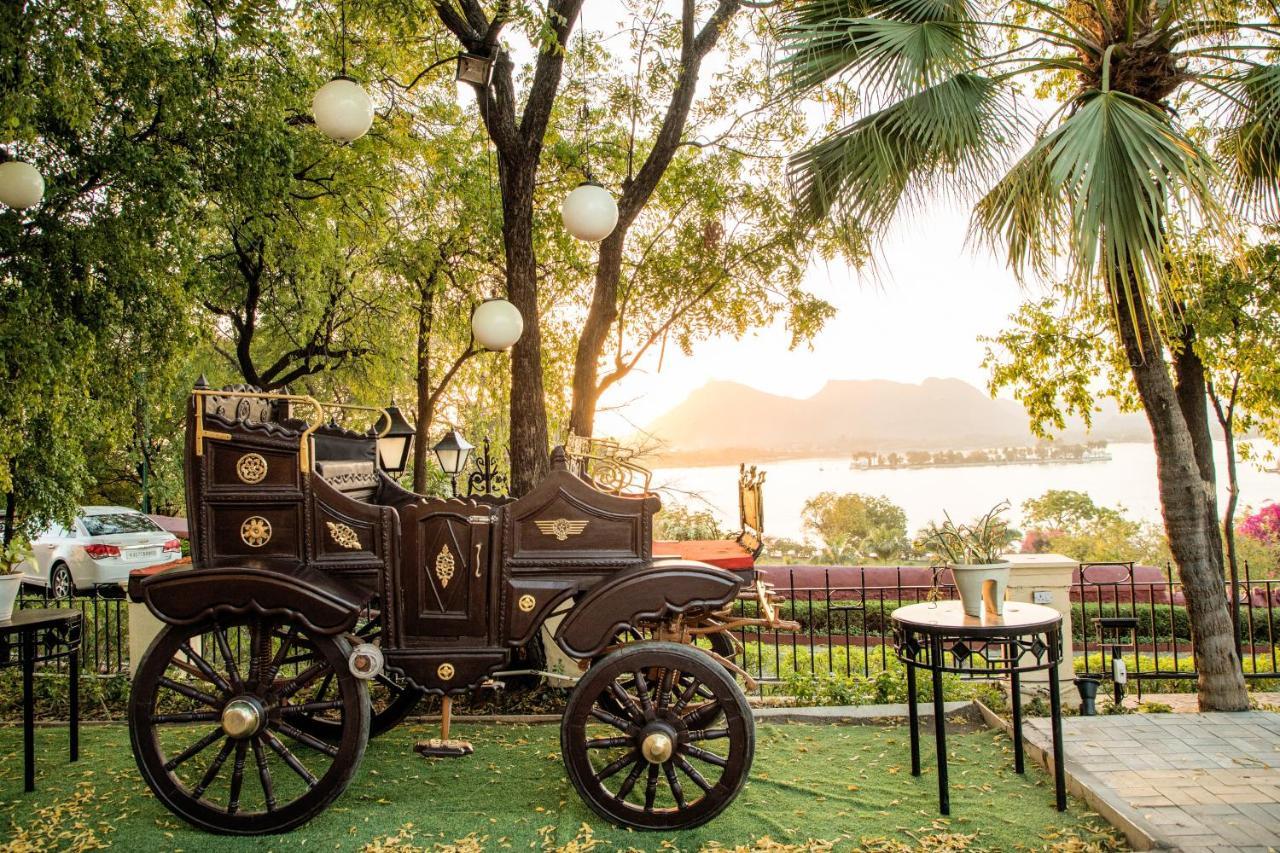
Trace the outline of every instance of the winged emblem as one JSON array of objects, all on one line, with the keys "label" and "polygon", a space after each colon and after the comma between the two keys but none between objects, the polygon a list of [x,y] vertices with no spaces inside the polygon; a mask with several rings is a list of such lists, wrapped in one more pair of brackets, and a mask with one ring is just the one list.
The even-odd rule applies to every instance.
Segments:
[{"label": "winged emblem", "polygon": [[559,541],[565,541],[571,536],[581,534],[588,524],[588,520],[571,520],[563,518],[551,520],[535,520],[535,523],[542,534],[555,537]]}]

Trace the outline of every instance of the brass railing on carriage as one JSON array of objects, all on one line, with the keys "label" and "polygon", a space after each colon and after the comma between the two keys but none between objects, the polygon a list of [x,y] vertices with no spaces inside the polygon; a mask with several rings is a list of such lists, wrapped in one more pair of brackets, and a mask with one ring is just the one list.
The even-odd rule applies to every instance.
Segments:
[{"label": "brass railing on carriage", "polygon": [[[754,577],[753,562],[760,550],[763,475],[744,467],[740,479],[742,535],[729,542],[654,543],[651,522],[660,505],[645,471],[618,445],[574,437],[552,453],[550,474],[526,495],[440,499],[407,492],[379,467],[377,440],[390,420],[384,410],[320,403],[308,396],[196,388],[189,403],[185,475],[193,568],[132,579],[129,592],[165,625],[137,666],[129,712],[133,750],[148,785],[171,811],[208,831],[241,834],[280,832],[302,825],[341,794],[359,765],[368,739],[395,727],[425,693],[443,697],[444,735],[417,745],[428,756],[466,753],[470,746],[447,737],[451,698],[487,688],[520,671],[512,659],[538,641],[562,659],[574,685],[562,723],[562,754],[570,779],[591,808],[614,823],[644,829],[684,828],[711,820],[733,800],[748,774],[754,746],[752,715],[737,679],[748,681],[733,631],[748,625],[794,630],[776,615],[776,595]],[[759,617],[731,616],[741,596],[755,600]]]}]

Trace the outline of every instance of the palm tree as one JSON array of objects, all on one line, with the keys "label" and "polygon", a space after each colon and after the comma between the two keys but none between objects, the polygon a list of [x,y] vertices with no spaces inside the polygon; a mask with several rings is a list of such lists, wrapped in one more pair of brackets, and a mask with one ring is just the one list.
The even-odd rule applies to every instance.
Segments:
[{"label": "palm tree", "polygon": [[1177,319],[1173,285],[1178,273],[1168,251],[1169,233],[1180,224],[1198,224],[1229,238],[1232,213],[1274,215],[1280,208],[1280,66],[1269,61],[1280,46],[1280,27],[1251,5],[1211,0],[815,0],[799,0],[783,12],[784,65],[789,88],[798,95],[833,81],[857,86],[860,113],[853,121],[792,158],[791,171],[798,206],[815,221],[829,217],[861,233],[875,233],[903,206],[941,192],[976,197],[972,227],[977,237],[1004,252],[1018,275],[1061,276],[1075,297],[1106,299],[1153,432],[1164,522],[1185,591],[1196,645],[1201,708],[1227,710],[1248,707],[1222,579],[1212,468],[1202,367]]}]

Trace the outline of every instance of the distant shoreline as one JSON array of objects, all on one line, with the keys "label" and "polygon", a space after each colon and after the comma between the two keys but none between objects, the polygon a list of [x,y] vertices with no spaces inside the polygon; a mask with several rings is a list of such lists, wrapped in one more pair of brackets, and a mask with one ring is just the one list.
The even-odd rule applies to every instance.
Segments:
[{"label": "distant shoreline", "polygon": [[993,467],[1015,465],[1078,464],[1110,461],[1110,458],[984,460],[886,465],[872,465],[864,468],[850,461],[849,450],[822,450],[772,451],[745,449],[730,449],[704,452],[688,451],[647,455],[636,460],[640,464],[653,470],[676,468],[701,468],[735,466],[742,464],[754,465],[782,461],[818,459],[850,464],[850,469],[870,471],[966,467]]}]

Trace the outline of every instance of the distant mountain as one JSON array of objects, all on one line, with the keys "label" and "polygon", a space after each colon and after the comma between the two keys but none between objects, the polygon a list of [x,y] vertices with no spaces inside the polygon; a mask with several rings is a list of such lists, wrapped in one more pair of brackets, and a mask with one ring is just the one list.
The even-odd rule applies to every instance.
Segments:
[{"label": "distant mountain", "polygon": [[[769,394],[735,382],[714,381],[693,392],[686,400],[653,422],[646,430],[663,442],[662,456],[716,455],[727,450],[754,450],[771,457],[915,449],[962,449],[1034,444],[1025,411],[1018,402],[993,398],[963,380],[930,378],[918,385],[879,380],[831,380],[814,396],[804,399]],[[1111,440],[1148,440],[1150,434],[1142,415],[1121,414],[1112,407],[1096,415],[1094,429],[1087,437]],[[1072,424],[1059,440],[1078,441],[1087,438],[1081,424]]]}]

